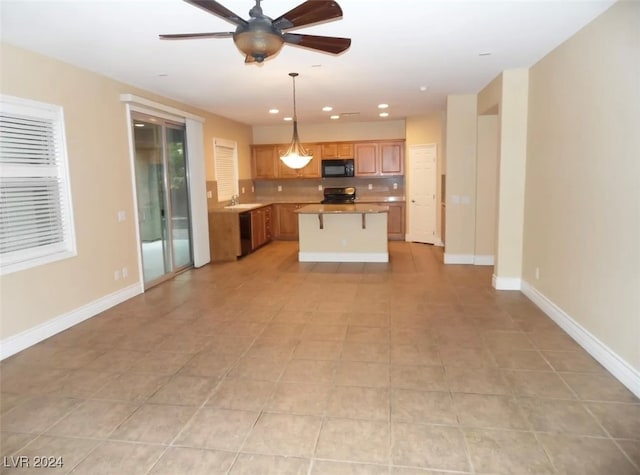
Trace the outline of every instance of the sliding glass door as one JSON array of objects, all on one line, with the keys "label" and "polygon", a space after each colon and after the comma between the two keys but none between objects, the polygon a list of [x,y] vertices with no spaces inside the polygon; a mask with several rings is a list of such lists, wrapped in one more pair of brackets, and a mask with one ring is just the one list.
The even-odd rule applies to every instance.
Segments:
[{"label": "sliding glass door", "polygon": [[135,156],[136,186],[143,269],[145,287],[151,286],[173,276],[177,272],[193,265],[192,250],[188,187],[186,143],[185,125],[175,123],[159,118],[136,113],[132,115]]}]

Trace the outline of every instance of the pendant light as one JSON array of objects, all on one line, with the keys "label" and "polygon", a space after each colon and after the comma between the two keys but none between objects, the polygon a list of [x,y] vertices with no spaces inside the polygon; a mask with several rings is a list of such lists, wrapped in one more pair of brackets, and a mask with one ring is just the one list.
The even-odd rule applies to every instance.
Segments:
[{"label": "pendant light", "polygon": [[288,167],[294,169],[301,169],[308,165],[310,161],[313,157],[304,148],[300,143],[298,134],[297,123],[296,103],[295,86],[295,79],[298,75],[298,73],[293,72],[289,74],[293,81],[293,108],[294,112],[293,117],[293,135],[291,144],[285,154],[280,157],[283,163]]}]

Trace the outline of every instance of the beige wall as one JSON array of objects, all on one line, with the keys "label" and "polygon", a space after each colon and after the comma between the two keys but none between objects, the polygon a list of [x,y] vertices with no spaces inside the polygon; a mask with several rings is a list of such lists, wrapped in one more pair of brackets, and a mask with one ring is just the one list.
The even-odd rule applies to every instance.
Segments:
[{"label": "beige wall", "polygon": [[[406,118],[406,162],[405,173],[408,174],[410,170],[408,159],[409,150],[411,145],[436,144],[437,152],[436,210],[437,214],[436,219],[436,232],[437,236],[442,236],[441,227],[441,177],[444,173],[444,132],[445,112],[435,112],[427,115],[410,117]],[[407,233],[410,228],[410,217],[408,212],[407,214],[406,225]],[[408,180],[406,193],[408,197],[411,193],[410,184],[410,180]]]},{"label": "beige wall", "polygon": [[[640,59],[640,2],[619,2],[530,69],[529,112],[524,233],[523,278],[631,365],[640,372]],[[539,268],[539,281],[534,275]]]},{"label": "beige wall", "polygon": [[445,260],[452,256],[473,256],[475,248],[475,208],[476,186],[476,164],[477,100],[476,95],[450,95],[447,99],[447,115],[446,138],[447,157],[446,174],[446,227]]},{"label": "beige wall", "polygon": [[495,256],[497,199],[498,191],[497,187],[498,165],[498,143],[499,139],[498,128],[498,115],[482,115],[477,117],[477,162],[476,185],[476,207],[475,256]]},{"label": "beige wall", "polygon": [[528,79],[529,70],[519,69],[504,71],[502,75],[502,93],[499,108],[500,115],[498,193],[496,259],[494,274],[497,279],[501,279],[507,285],[496,285],[500,288],[509,287],[508,281],[512,281],[518,289],[522,271],[522,257],[524,206],[527,135]]},{"label": "beige wall", "polygon": [[[405,120],[400,120],[369,122],[350,122],[338,120],[319,124],[306,124],[302,122],[298,123],[300,139],[303,142],[344,141],[397,139],[405,139]],[[283,125],[271,126],[253,126],[253,144],[290,143],[292,136],[292,125],[288,123]]]},{"label": "beige wall", "polygon": [[[212,140],[214,136],[238,141],[242,164],[240,170],[249,170],[249,145],[252,131],[248,127],[166,99],[55,60],[7,45],[1,44],[2,63],[0,85],[1,93],[63,106],[65,119],[78,253],[76,257],[0,277],[2,325],[0,329],[0,340],[28,330],[132,285],[139,280],[132,185],[125,106],[118,97],[123,93],[131,93],[205,117],[205,148],[208,178],[214,178],[209,163],[212,156]],[[128,279],[114,281],[114,270],[127,266],[130,272]],[[116,218],[119,210],[126,211],[127,220],[119,224]]]}]

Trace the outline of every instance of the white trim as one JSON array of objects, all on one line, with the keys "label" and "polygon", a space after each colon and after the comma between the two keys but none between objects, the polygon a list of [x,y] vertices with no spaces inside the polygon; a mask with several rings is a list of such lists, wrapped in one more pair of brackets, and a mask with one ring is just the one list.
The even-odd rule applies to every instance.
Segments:
[{"label": "white trim", "polygon": [[380,262],[384,263],[389,261],[389,257],[388,253],[352,253],[346,252],[342,253],[336,252],[299,252],[299,261],[302,262]]},{"label": "white trim", "polygon": [[492,286],[497,290],[521,290],[522,282],[520,278],[504,277],[500,277],[493,274],[492,277]]},{"label": "white trim", "polygon": [[126,287],[73,310],[20,333],[6,338],[0,342],[0,360],[4,359],[71,327],[131,298],[143,292],[143,284],[139,281],[127,287]]},{"label": "white trim", "polygon": [[493,266],[495,261],[494,256],[492,255],[475,255],[473,264],[475,265],[482,266]]},{"label": "white trim", "polygon": [[445,252],[444,255],[444,264],[474,264],[474,255],[454,254],[449,254]]},{"label": "white trim", "polygon": [[200,267],[210,262],[210,255],[208,217],[206,187],[206,170],[204,146],[204,137],[203,124],[190,118],[185,118],[186,134],[187,158],[189,193],[189,200],[191,219],[191,234],[193,258],[194,267]]},{"label": "white trim", "polygon": [[438,237],[435,242],[434,245],[438,247],[444,247],[444,243],[441,238],[442,237]]},{"label": "white trim", "polygon": [[169,106],[132,94],[120,94],[120,101],[123,102],[134,105],[141,105],[153,109],[156,114],[159,110],[179,117],[180,118],[189,118],[201,122],[205,122],[205,118],[173,107]]},{"label": "white trim", "polygon": [[640,397],[640,372],[634,368],[627,362],[569,315],[534,287],[524,280],[522,286],[522,292],[548,316],[555,322],[595,359],[601,364],[626,387],[638,397]]}]

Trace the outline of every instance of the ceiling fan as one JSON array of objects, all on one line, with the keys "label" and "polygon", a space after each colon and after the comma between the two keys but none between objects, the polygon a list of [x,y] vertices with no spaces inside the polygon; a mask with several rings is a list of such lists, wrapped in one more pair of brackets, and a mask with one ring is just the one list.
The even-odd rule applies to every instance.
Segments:
[{"label": "ceiling fan", "polygon": [[342,11],[339,5],[333,0],[308,0],[275,19],[265,16],[260,5],[261,0],[256,0],[256,4],[249,12],[250,20],[245,20],[229,10],[215,0],[183,0],[237,26],[235,32],[216,32],[202,33],[168,34],[159,35],[160,39],[170,40],[208,38],[223,38],[232,37],[238,49],[246,55],[245,62],[249,63],[256,62],[261,63],[267,58],[277,53],[285,43],[296,45],[333,54],[338,54],[348,49],[352,39],[346,38],[309,35],[286,32],[291,29],[340,18],[342,17]]}]

